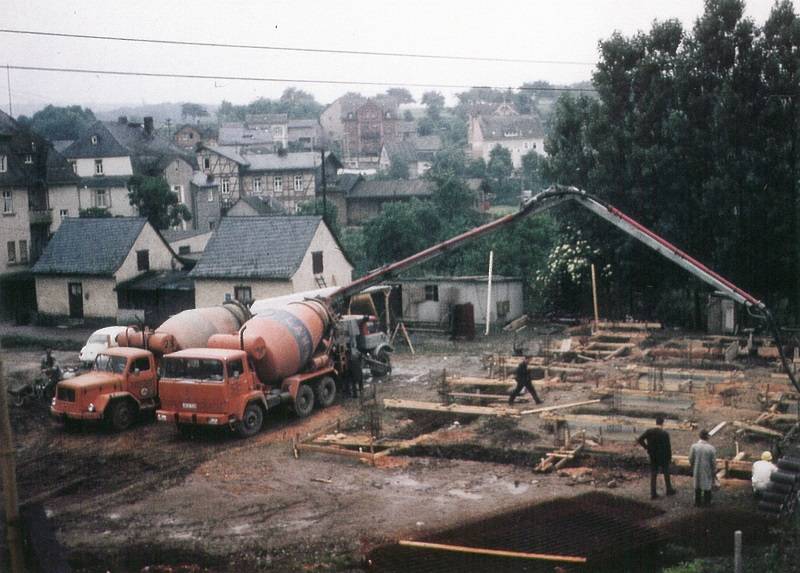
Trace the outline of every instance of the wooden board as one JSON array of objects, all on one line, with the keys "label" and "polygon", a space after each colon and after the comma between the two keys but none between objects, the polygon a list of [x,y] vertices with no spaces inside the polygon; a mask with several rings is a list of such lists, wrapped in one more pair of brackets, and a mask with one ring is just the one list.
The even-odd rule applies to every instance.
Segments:
[{"label": "wooden board", "polygon": [[[552,420],[562,420],[568,423],[572,422],[579,426],[581,422],[588,425],[632,427],[631,429],[643,431],[656,425],[653,418],[640,418],[625,416],[580,415],[576,414],[553,414],[543,413],[541,418]],[[663,428],[669,430],[689,430],[692,428],[687,424],[679,423],[672,420],[665,420]]]},{"label": "wooden board", "polygon": [[600,403],[600,398],[591,400],[569,403],[549,406],[537,408],[529,410],[524,410],[519,413],[523,415],[541,413],[570,408]]},{"label": "wooden board", "polygon": [[383,400],[385,409],[394,409],[445,413],[461,415],[476,415],[501,416],[518,415],[518,411],[512,408],[460,405],[445,405],[437,403],[410,400],[388,399]]}]

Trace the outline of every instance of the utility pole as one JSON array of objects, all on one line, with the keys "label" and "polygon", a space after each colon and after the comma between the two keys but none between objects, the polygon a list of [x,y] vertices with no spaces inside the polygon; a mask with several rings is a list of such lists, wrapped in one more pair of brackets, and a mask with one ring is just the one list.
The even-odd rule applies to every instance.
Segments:
[{"label": "utility pole", "polygon": [[323,209],[323,220],[327,225],[327,212],[326,189],[326,181],[325,158],[325,150],[322,146],[320,150],[321,156],[321,177],[322,187]]},{"label": "utility pole", "polygon": [[22,542],[22,533],[20,523],[14,454],[15,455],[8,407],[6,382],[4,377],[2,360],[0,363],[0,474],[2,478],[4,508],[6,524],[6,534],[10,558],[11,573],[24,573],[25,569]]},{"label": "utility pole", "polygon": [[13,117],[12,94],[11,86],[10,69],[9,65],[7,63],[6,67],[7,71],[7,82],[8,94],[9,116]]}]

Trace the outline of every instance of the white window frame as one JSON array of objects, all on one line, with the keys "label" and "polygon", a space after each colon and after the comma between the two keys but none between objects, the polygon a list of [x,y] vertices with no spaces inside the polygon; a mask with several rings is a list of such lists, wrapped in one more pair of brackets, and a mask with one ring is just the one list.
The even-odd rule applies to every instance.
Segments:
[{"label": "white window frame", "polygon": [[69,217],[69,210],[67,209],[60,209],[59,214],[59,215],[62,220]]},{"label": "white window frame", "polygon": [[253,193],[257,195],[261,195],[263,192],[262,185],[262,181],[261,177],[255,177],[253,180]]},{"label": "white window frame", "polygon": [[94,162],[94,171],[95,175],[104,175],[103,160],[101,159],[95,159]]},{"label": "white window frame", "polygon": [[3,214],[14,214],[13,201],[13,191],[9,190],[5,190],[2,192],[3,206]]},{"label": "white window frame", "polygon": [[[105,189],[94,189],[94,206],[98,208],[107,209],[109,206],[109,200],[108,191]],[[102,196],[102,205],[100,200]]]},{"label": "white window frame", "polygon": [[273,176],[273,191],[276,195],[283,193],[283,176]]},{"label": "white window frame", "polygon": [[7,156],[5,155],[0,155],[0,173],[3,173],[7,172]]},{"label": "white window frame", "polygon": [[222,177],[224,178],[221,178],[220,187],[222,195],[230,195],[230,179],[226,177]]},{"label": "white window frame", "polygon": [[24,159],[24,163],[29,165],[32,164],[33,164],[33,155],[31,154],[26,154]]},{"label": "white window frame", "polygon": [[301,175],[296,175],[294,176],[293,187],[294,191],[302,191],[303,185],[303,176]]}]

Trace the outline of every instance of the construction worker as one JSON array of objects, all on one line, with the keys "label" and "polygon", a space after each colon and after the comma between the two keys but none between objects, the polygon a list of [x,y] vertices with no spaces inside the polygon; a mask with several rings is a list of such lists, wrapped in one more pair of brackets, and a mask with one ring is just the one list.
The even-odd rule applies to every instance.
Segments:
[{"label": "construction worker", "polygon": [[513,405],[516,398],[527,388],[537,405],[542,403],[531,381],[529,369],[529,364],[530,356],[526,355],[519,364],[515,372],[516,386],[509,397],[509,405]]},{"label": "construction worker", "polygon": [[666,495],[670,496],[675,494],[676,490],[672,487],[670,475],[670,465],[672,456],[670,436],[663,428],[664,420],[664,416],[658,415],[655,420],[657,427],[648,429],[637,439],[637,443],[647,451],[650,463],[650,481],[651,499],[658,499],[656,483],[659,472],[663,473],[666,491]]},{"label": "construction worker", "polygon": [[716,476],[716,448],[708,442],[709,438],[709,434],[707,430],[701,430],[698,441],[691,446],[689,454],[689,462],[692,468],[695,492],[695,507],[705,507],[710,505],[712,488],[714,484]]},{"label": "construction worker", "polygon": [[752,476],[751,481],[754,495],[758,498],[765,489],[770,481],[772,472],[777,470],[777,466],[772,463],[773,457],[770,451],[764,451],[761,455],[761,459],[753,463],[752,470]]}]

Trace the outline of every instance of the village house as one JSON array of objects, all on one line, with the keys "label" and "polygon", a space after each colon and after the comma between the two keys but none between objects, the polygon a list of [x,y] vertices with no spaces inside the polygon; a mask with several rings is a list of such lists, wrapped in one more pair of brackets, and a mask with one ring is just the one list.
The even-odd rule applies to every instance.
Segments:
[{"label": "village house", "polygon": [[191,204],[190,209],[192,213],[191,228],[195,230],[212,231],[219,222],[222,215],[218,180],[211,175],[199,171],[194,173],[190,185],[190,198]]},{"label": "village house", "polygon": [[257,299],[267,298],[330,286],[343,286],[351,282],[353,266],[338,241],[320,216],[276,216],[252,217],[225,217],[207,245],[201,258],[189,275],[194,281],[197,307],[219,304],[228,299],[234,299],[247,303]]},{"label": "village house", "polygon": [[195,124],[186,124],[178,126],[172,138],[175,145],[192,152],[199,144],[216,145],[218,140],[218,129],[216,125],[210,124],[197,123]]},{"label": "village house", "polygon": [[144,117],[144,123],[130,122],[124,117],[120,117],[117,122],[95,122],[83,136],[71,144],[64,152],[79,178],[78,210],[93,208],[105,210],[115,216],[136,216],[137,212],[128,199],[128,181],[132,175],[163,177],[182,202],[191,210],[191,203],[187,195],[196,165],[194,156],[177,147],[154,133],[152,117]]},{"label": "village house", "polygon": [[381,151],[379,166],[381,171],[388,171],[393,161],[400,161],[408,165],[408,178],[413,179],[418,178],[426,173],[431,167],[436,153],[442,149],[441,139],[438,135],[422,136],[415,135],[404,140],[385,143]]},{"label": "village house", "polygon": [[89,319],[115,322],[131,313],[120,312],[118,293],[120,285],[149,272],[178,270],[181,266],[173,251],[157,231],[143,218],[68,218],[61,225],[32,269],[35,279],[37,305],[40,316],[54,318]]},{"label": "village house", "polygon": [[197,260],[203,252],[210,238],[214,232],[210,230],[205,230],[191,229],[187,230],[175,229],[161,230],[161,234],[172,250],[180,257],[188,261]]},{"label": "village house", "polygon": [[469,151],[473,159],[483,158],[488,163],[491,152],[497,145],[510,151],[513,167],[518,170],[522,165],[522,157],[532,151],[544,155],[544,129],[538,116],[532,115],[520,115],[507,104],[503,104],[491,114],[475,114],[470,116],[468,128],[468,143]]},{"label": "village house", "polygon": [[346,200],[347,225],[361,225],[380,214],[385,204],[403,201],[409,201],[414,198],[421,199],[429,199],[433,191],[433,183],[423,179],[407,180],[403,179],[381,180],[367,180],[361,179],[350,190],[345,199]]},{"label": "village house", "polygon": [[247,114],[243,126],[250,130],[261,132],[269,135],[277,148],[287,149],[289,146],[288,126],[289,122],[288,114],[282,113],[274,114]]},{"label": "village house", "polygon": [[274,140],[270,130],[256,129],[249,127],[242,123],[226,123],[219,127],[218,146],[234,149],[238,153],[268,153],[275,152],[278,148],[282,148],[282,143]]},{"label": "village house", "polygon": [[33,279],[29,272],[30,267],[38,259],[50,236],[67,216],[77,216],[77,178],[68,162],[44,139],[23,127],[7,114],[0,112],[0,194],[2,223],[0,229],[0,316],[12,317],[21,322],[27,320],[27,316],[35,307]]}]

